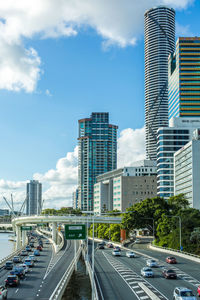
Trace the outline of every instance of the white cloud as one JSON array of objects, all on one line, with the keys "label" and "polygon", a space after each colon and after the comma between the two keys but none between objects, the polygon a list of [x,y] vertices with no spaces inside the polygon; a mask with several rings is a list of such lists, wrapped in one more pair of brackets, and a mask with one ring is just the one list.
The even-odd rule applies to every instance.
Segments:
[{"label": "white cloud", "polygon": [[50,91],[48,90],[50,89],[46,89],[45,93],[46,95],[51,97],[52,95]]},{"label": "white cloud", "polygon": [[129,166],[133,165],[133,162],[144,159],[145,157],[145,131],[144,127],[139,129],[134,129],[128,128],[121,131],[120,136],[118,140],[118,168],[120,167]]},{"label": "white cloud", "polygon": [[40,77],[40,59],[36,51],[32,48],[26,49],[23,44],[24,39],[39,38],[58,38],[62,36],[67,37],[77,35],[79,31],[89,27],[93,28],[103,39],[103,47],[107,48],[113,45],[117,45],[123,47],[135,45],[139,35],[143,32],[143,19],[144,11],[149,8],[156,5],[169,5],[177,9],[184,9],[193,3],[193,0],[142,0],[138,1],[128,0],[69,0],[65,1],[61,0],[21,0],[19,1],[8,0],[0,2],[0,89],[6,89],[15,91],[24,90],[28,92],[33,92],[36,88],[37,82]]}]

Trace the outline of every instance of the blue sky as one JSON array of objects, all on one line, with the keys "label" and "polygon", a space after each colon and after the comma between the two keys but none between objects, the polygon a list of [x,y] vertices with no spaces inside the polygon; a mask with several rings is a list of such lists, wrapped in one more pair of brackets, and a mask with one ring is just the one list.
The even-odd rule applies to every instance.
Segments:
[{"label": "blue sky", "polygon": [[[0,118],[0,137],[1,141],[0,154],[0,186],[2,194],[14,192],[19,203],[24,196],[25,181],[34,177],[51,186],[47,196],[49,207],[50,199],[62,199],[62,206],[65,200],[69,201],[71,192],[75,185],[76,174],[67,182],[70,168],[65,172],[69,165],[76,172],[77,157],[73,149],[77,146],[78,119],[88,117],[92,111],[108,111],[110,115],[110,122],[118,125],[122,136],[120,145],[122,153],[130,141],[130,147],[138,143],[138,153],[144,153],[144,130],[140,128],[144,127],[144,68],[143,13],[146,8],[159,4],[171,4],[176,7],[177,35],[199,35],[199,23],[200,1],[184,0],[143,0],[139,2],[132,0],[125,0],[128,7],[124,8],[124,2],[119,0],[111,0],[113,7],[107,7],[106,1],[87,1],[93,8],[86,11],[82,7],[80,0],[75,1],[77,5],[76,17],[71,17],[74,13],[74,7],[66,5],[66,15],[70,12],[70,17],[64,15],[60,21],[58,13],[57,19],[49,23],[48,17],[53,16],[57,1],[51,0],[53,5],[45,16],[39,2],[24,1],[13,9],[8,5],[6,9],[0,6],[1,25],[0,30],[0,45],[5,50],[0,52],[0,85],[0,97],[1,101]],[[11,20],[19,18],[19,9],[23,12],[21,17],[24,22],[21,26]],[[62,191],[69,190],[65,195],[54,196],[62,184]],[[29,48],[34,49],[32,55],[26,54]],[[27,12],[32,11],[35,6],[39,7],[33,14]],[[34,16],[41,11],[42,18]],[[133,10],[139,8],[138,14]],[[143,141],[138,141],[139,135]],[[44,0],[44,7],[48,2]],[[128,157],[124,163],[128,163]]]}]

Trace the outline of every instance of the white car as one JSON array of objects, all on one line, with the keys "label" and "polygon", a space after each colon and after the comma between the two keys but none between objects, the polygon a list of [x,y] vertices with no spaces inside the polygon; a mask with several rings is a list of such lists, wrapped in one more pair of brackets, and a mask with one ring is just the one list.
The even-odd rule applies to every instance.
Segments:
[{"label": "white car", "polygon": [[144,277],[154,277],[154,273],[153,273],[152,269],[151,269],[147,267],[143,267],[141,270],[141,275]]},{"label": "white car", "polygon": [[121,256],[121,252],[119,250],[115,249],[112,251],[112,255],[117,256]]},{"label": "white car", "polygon": [[19,267],[23,267],[26,274],[27,273],[29,272],[29,267],[25,264],[20,264]]},{"label": "white car", "polygon": [[194,300],[198,299],[194,295],[192,291],[192,290],[189,289],[184,287],[177,287],[174,289],[173,296],[173,300]]},{"label": "white car", "polygon": [[135,257],[135,253],[132,251],[127,251],[126,254],[127,257],[131,258]]},{"label": "white car", "polygon": [[146,263],[148,267],[158,267],[158,265],[157,261],[153,260],[154,259],[149,259],[149,261],[148,259]]},{"label": "white car", "polygon": [[29,257],[27,258],[29,258],[35,262],[37,261],[37,259],[35,255],[29,255]]},{"label": "white car", "polygon": [[6,287],[2,286],[0,286],[0,299],[7,299],[7,297],[8,291]]},{"label": "white car", "polygon": [[137,238],[135,241],[135,244],[140,244],[141,242],[141,240]]}]

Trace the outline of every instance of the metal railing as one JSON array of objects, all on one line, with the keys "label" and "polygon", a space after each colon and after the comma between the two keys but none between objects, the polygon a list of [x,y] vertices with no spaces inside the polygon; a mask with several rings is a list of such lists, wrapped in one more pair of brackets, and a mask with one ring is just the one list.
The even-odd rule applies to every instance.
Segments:
[{"label": "metal railing", "polygon": [[62,296],[63,295],[67,285],[75,268],[75,261],[78,261],[79,257],[80,259],[81,252],[82,250],[80,246],[77,252],[76,257],[76,258],[72,260],[72,262],[71,263],[62,277],[60,281],[56,287],[53,293],[49,299],[50,300],[61,300]]},{"label": "metal railing", "polygon": [[183,254],[194,257],[200,259],[200,256],[198,255],[197,255],[190,253],[179,250],[173,249],[171,248],[158,246],[151,243],[151,247],[153,247],[163,249],[169,251],[175,252],[176,254],[176,252],[182,254]]},{"label": "metal railing", "polygon": [[0,260],[0,269],[2,269],[3,268],[6,261],[12,259],[14,256],[19,255],[20,251],[21,253],[21,250],[25,249],[25,246],[24,246],[19,249],[13,252],[9,255]]}]

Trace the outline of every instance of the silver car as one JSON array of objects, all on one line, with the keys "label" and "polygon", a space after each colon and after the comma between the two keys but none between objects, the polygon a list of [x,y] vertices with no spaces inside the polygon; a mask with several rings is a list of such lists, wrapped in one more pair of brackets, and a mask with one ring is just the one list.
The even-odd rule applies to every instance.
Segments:
[{"label": "silver car", "polygon": [[157,261],[152,259],[148,259],[146,263],[148,267],[158,267],[158,265]]},{"label": "silver car", "polygon": [[189,289],[184,287],[177,287],[174,289],[173,296],[173,300],[194,300],[198,299],[194,295],[192,291],[192,290]]},{"label": "silver car", "polygon": [[141,270],[141,275],[144,277],[154,277],[154,274],[151,268],[145,267],[144,266]]}]

